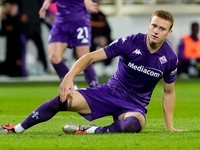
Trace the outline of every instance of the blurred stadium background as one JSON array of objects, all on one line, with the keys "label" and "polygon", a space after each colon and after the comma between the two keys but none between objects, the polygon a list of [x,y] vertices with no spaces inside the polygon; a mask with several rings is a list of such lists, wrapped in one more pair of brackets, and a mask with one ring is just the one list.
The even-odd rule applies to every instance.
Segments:
[{"label": "blurred stadium background", "polygon": [[[147,31],[147,26],[149,19],[151,15],[155,10],[162,9],[170,11],[174,15],[175,23],[173,29],[174,31],[172,35],[167,39],[171,44],[175,51],[177,52],[178,43],[181,37],[186,34],[190,34],[190,27],[191,23],[195,21],[200,23],[200,0],[100,0],[100,9],[103,13],[107,15],[107,19],[111,28],[112,32],[112,38],[115,39],[139,32],[146,33]],[[59,78],[57,76],[54,72],[52,67],[49,62],[49,68],[54,73],[47,74],[43,74],[41,66],[36,60],[37,52],[34,44],[30,40],[27,45],[26,64],[29,75],[26,79],[12,78],[12,79],[5,76],[0,76],[0,83],[14,82],[19,81],[19,82],[28,81],[52,81],[59,82]],[[110,77],[115,71],[116,66],[118,60],[117,58],[112,61],[111,66],[106,69],[102,69],[98,63],[94,65],[98,75],[99,76],[105,75]],[[48,43],[49,31],[45,25],[42,25],[42,35],[47,57],[48,57],[48,53],[47,49]],[[64,59],[66,59],[69,66],[71,66],[75,61],[72,50],[67,50],[64,55]],[[5,58],[5,38],[0,36],[0,61],[3,61]],[[80,81],[84,81],[84,78],[81,73],[75,80]],[[101,70],[105,70],[104,74]]]}]

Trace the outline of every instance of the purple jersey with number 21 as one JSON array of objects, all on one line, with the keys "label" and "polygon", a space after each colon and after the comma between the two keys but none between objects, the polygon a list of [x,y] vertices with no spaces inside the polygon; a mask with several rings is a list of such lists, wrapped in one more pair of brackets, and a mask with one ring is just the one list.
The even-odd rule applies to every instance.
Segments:
[{"label": "purple jersey with number 21", "polygon": [[84,0],[54,0],[51,2],[56,2],[57,4],[57,10],[54,23],[51,30],[50,35],[49,43],[60,42],[64,43],[68,43],[69,47],[86,46],[90,46],[91,40],[91,33],[90,16],[90,12],[87,11],[84,4]]},{"label": "purple jersey with number 21", "polygon": [[57,9],[55,22],[63,23],[64,22],[73,21],[77,21],[84,20],[88,22],[90,22],[90,14],[86,9],[84,4],[84,0],[52,0],[52,2],[56,2],[57,4]]}]

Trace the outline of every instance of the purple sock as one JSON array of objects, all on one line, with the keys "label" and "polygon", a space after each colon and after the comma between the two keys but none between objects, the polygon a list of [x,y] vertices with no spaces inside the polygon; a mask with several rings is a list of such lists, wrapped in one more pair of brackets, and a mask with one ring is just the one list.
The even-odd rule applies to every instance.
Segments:
[{"label": "purple sock", "polygon": [[116,121],[112,124],[108,126],[102,127],[98,127],[95,131],[95,133],[119,133],[117,132],[121,133],[123,132],[127,133],[131,132],[135,133],[135,132],[137,133],[141,131],[141,126],[139,121],[136,117],[132,116],[131,116],[129,117],[128,117],[123,120],[118,120]]},{"label": "purple sock", "polygon": [[48,120],[54,116],[57,112],[62,111],[66,111],[68,107],[68,104],[66,100],[64,103],[59,102],[61,101],[60,100],[59,96],[57,96],[52,99],[47,101],[42,104],[27,117],[21,124],[21,126],[25,129],[27,129],[31,127],[32,126],[37,124]]},{"label": "purple sock", "polygon": [[98,85],[98,78],[92,64],[90,65],[84,70],[84,74],[86,82],[87,82],[90,87],[94,87]]},{"label": "purple sock", "polygon": [[52,64],[58,75],[61,80],[63,79],[67,72],[68,73],[69,72],[69,68],[68,67],[64,62],[65,61],[61,61],[61,62],[57,64],[53,64],[52,62]]}]

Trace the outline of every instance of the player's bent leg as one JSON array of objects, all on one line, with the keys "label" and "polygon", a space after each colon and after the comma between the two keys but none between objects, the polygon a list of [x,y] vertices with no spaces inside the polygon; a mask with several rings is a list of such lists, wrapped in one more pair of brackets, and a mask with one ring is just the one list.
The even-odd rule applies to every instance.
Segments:
[{"label": "player's bent leg", "polygon": [[124,120],[120,120],[114,121],[114,123],[108,126],[102,127],[98,127],[95,131],[95,133],[139,133],[141,131],[142,127],[138,118],[134,116],[128,116],[130,117],[126,117]]},{"label": "player's bent leg", "polygon": [[[78,91],[74,91],[73,96],[72,98],[69,93],[67,97],[68,105],[68,111],[79,112],[77,113],[86,114],[90,114],[92,113],[91,109],[86,100]],[[87,130],[88,129],[93,129],[93,131],[98,127],[92,124],[90,125],[81,125],[73,123],[70,123],[65,125],[64,124],[63,128],[62,128],[65,133],[69,133],[82,134],[88,133]],[[90,132],[93,133],[95,132]]]},{"label": "player's bent leg", "polygon": [[94,125],[89,125],[85,127],[85,126],[80,125],[72,123],[68,124],[67,124],[63,127],[63,131],[66,133],[84,134],[89,133],[138,133],[144,128],[145,124],[145,118],[142,114],[135,112],[132,112],[128,113],[124,113],[118,118],[123,120],[118,120],[116,121],[112,124],[108,126],[100,127],[98,127]]},{"label": "player's bent leg", "polygon": [[63,127],[63,131],[66,133],[84,134],[89,133],[139,133],[141,131],[142,127],[138,118],[134,116],[130,116],[122,120],[118,120],[116,121],[112,124],[108,126],[100,127],[94,126],[96,125],[89,125],[85,127],[85,126],[72,123],[68,124],[67,124]]},{"label": "player's bent leg", "polygon": [[47,101],[43,103],[35,110],[21,123],[15,126],[14,126],[10,124],[2,126],[0,126],[0,133],[21,133],[32,126],[37,124],[48,120],[54,116],[57,112],[62,111],[66,111],[68,108],[68,104],[66,100],[63,104],[60,100],[59,96],[57,96],[53,98],[52,99]]},{"label": "player's bent leg", "polygon": [[[57,96],[43,103],[26,118],[23,122],[13,127],[13,125],[10,125],[0,126],[0,133],[21,133],[25,131],[27,129],[39,123],[46,121],[50,119],[60,111],[72,111],[81,113],[86,114],[90,114],[92,113],[90,108],[87,102],[79,92],[75,91],[74,92],[73,98],[68,95],[69,100],[66,100],[63,104],[60,100],[59,96]],[[86,128],[83,125],[84,129]],[[69,106],[68,104],[69,101]]]},{"label": "player's bent leg", "polygon": [[130,116],[134,116],[137,117],[137,118],[139,121],[141,125],[142,129],[141,130],[145,127],[146,123],[146,119],[143,114],[142,114],[138,112],[128,112],[121,114],[118,118],[120,119],[118,120],[123,120],[128,117]]},{"label": "player's bent leg", "polygon": [[77,113],[86,114],[91,114],[92,112],[92,111],[89,105],[86,100],[78,91],[74,91],[73,93],[73,97],[71,97],[69,93],[67,96],[68,106],[68,111],[79,112]]},{"label": "player's bent leg", "polygon": [[60,100],[59,96],[54,97],[54,98],[43,103],[27,117],[22,123],[15,126],[15,131],[16,133],[20,133],[36,124],[46,121],[52,118],[57,112],[62,111],[66,111],[68,108],[68,104],[66,100],[63,104]]}]

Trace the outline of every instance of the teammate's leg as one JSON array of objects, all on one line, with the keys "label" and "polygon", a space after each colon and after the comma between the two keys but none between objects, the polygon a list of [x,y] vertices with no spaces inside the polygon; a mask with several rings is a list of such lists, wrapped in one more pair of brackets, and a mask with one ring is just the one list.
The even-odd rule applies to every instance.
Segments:
[{"label": "teammate's leg", "polygon": [[68,45],[67,43],[55,42],[54,43],[50,43],[48,47],[49,55],[49,59],[57,73],[60,79],[62,80],[66,74],[67,73],[69,72],[69,68],[68,67],[62,59],[63,58],[63,54],[66,49]]},{"label": "teammate's leg", "polygon": [[[90,65],[84,70],[84,74],[86,82],[87,82],[90,87],[94,87],[98,85],[98,78],[94,69],[93,65],[92,64]],[[78,58],[79,58],[88,53],[89,53],[89,46],[80,46],[76,47],[76,53]]]}]

